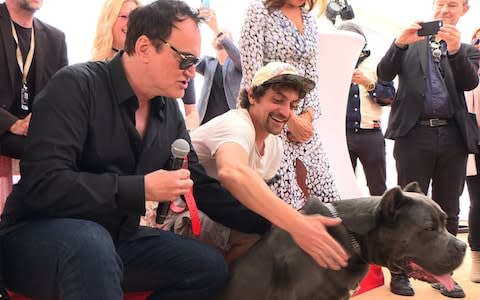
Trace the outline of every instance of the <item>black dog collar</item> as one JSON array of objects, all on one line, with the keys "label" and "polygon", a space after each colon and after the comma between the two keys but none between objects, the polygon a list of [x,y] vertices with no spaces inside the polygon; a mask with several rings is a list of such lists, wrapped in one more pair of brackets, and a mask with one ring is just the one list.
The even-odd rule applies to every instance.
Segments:
[{"label": "black dog collar", "polygon": [[[350,244],[353,250],[357,255],[361,257],[361,250],[360,246],[358,242],[350,231],[346,230],[348,237],[347,239],[350,241]],[[323,203],[323,205],[327,208],[333,218],[339,217],[338,213],[334,206],[330,203]]]}]

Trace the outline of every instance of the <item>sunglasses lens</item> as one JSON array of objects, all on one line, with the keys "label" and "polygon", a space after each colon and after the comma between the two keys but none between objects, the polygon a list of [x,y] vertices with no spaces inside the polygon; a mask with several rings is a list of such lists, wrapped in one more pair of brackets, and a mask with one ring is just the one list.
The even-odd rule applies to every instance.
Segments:
[{"label": "sunglasses lens", "polygon": [[186,57],[182,59],[180,63],[180,69],[184,70],[189,68],[192,66],[197,64],[199,60],[198,58],[192,55],[187,55],[189,56],[184,56]]},{"label": "sunglasses lens", "polygon": [[480,39],[478,38],[477,38],[473,40],[472,43],[475,47],[476,46],[480,44]]}]

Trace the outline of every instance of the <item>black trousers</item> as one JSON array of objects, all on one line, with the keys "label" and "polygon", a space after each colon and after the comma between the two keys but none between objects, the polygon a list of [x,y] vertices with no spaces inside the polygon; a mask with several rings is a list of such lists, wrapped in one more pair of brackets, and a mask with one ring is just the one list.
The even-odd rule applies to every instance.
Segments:
[{"label": "black trousers", "polygon": [[431,197],[444,210],[447,215],[447,230],[454,235],[458,233],[459,198],[464,189],[467,155],[467,150],[460,133],[455,123],[450,123],[446,126],[432,127],[418,125],[411,130],[408,135],[396,139],[394,147],[394,157],[396,161],[396,165],[398,177],[398,184],[403,187],[410,182],[417,181],[420,185],[423,192],[427,195],[430,183],[432,188]]},{"label": "black trousers", "polygon": [[385,141],[382,131],[379,129],[347,129],[346,133],[348,149],[353,169],[356,170],[357,163],[358,159],[362,164],[370,194],[375,196],[382,195],[386,189],[386,164]]},{"label": "black trousers", "polygon": [[469,229],[469,234],[468,238],[470,246],[472,251],[480,251],[480,173],[480,155],[476,154],[475,156],[477,172],[477,175],[473,176],[468,176],[466,180],[469,193],[470,202],[469,217],[468,221]]}]

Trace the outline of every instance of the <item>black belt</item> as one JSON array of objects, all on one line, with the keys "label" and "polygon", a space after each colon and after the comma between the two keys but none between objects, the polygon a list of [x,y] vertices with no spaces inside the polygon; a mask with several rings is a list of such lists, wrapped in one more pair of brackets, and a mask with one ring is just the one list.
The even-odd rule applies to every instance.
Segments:
[{"label": "black belt", "polygon": [[445,126],[446,126],[453,121],[450,119],[444,119],[434,118],[432,119],[422,120],[417,124],[424,126],[432,127]]}]

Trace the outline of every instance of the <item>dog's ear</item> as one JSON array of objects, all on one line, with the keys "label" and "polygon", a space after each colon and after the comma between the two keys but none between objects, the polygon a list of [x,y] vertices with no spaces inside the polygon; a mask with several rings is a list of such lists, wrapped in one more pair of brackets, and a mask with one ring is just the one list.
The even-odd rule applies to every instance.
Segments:
[{"label": "dog's ear", "polygon": [[420,186],[418,182],[416,181],[414,181],[409,183],[404,187],[403,191],[407,192],[411,192],[422,193],[423,195],[423,191],[422,191]]},{"label": "dog's ear", "polygon": [[407,198],[403,193],[401,188],[397,186],[385,192],[381,199],[380,206],[380,217],[388,223],[394,223],[396,219],[401,207],[409,202]]}]

